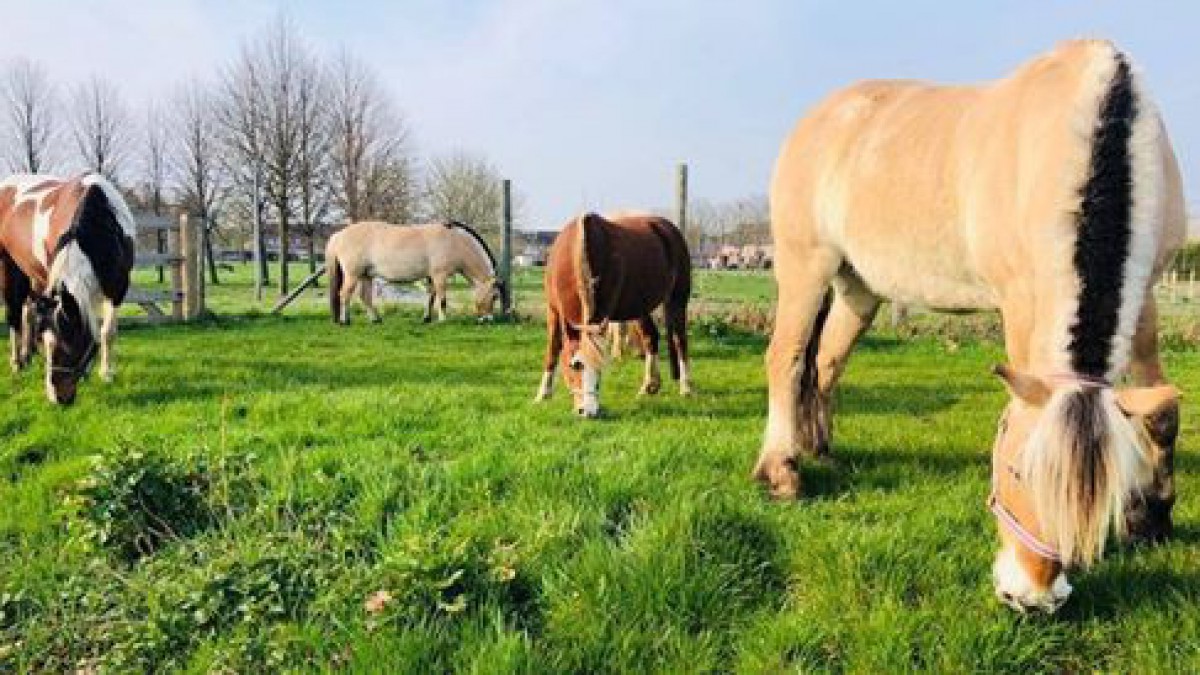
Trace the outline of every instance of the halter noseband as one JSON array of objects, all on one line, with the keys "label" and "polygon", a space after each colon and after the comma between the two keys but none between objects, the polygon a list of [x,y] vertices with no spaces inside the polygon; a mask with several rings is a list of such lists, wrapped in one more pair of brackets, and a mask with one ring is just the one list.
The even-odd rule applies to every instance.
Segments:
[{"label": "halter noseband", "polygon": [[94,339],[89,345],[82,358],[76,365],[70,366],[50,365],[50,371],[56,373],[66,373],[74,376],[77,380],[87,374],[94,359],[97,344]]}]

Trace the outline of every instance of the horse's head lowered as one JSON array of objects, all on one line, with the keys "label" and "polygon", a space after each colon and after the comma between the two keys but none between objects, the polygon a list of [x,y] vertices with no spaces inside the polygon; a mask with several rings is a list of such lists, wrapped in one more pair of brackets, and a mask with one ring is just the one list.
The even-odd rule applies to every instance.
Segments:
[{"label": "horse's head lowered", "polygon": [[96,353],[97,345],[92,326],[82,307],[70,292],[61,288],[55,288],[48,295],[35,297],[36,329],[43,345],[46,361],[46,394],[51,402],[64,405],[74,402],[79,381],[86,375]]},{"label": "horse's head lowered", "polygon": [[504,282],[495,276],[485,281],[475,284],[473,292],[476,313],[480,320],[490,320],[494,317],[497,303],[505,306],[508,290]]},{"label": "horse's head lowered", "polygon": [[1072,592],[1063,572],[1069,567],[1089,565],[1101,556],[1110,531],[1146,539],[1164,536],[1171,530],[1170,505],[1174,494],[1145,494],[1153,476],[1152,466],[1171,466],[1156,459],[1172,452],[1178,425],[1178,391],[1172,386],[1115,389],[1103,380],[1072,374],[1042,377],[1000,366],[995,369],[1013,395],[1002,417],[994,449],[991,505],[1004,545],[994,565],[996,592],[1002,601],[1019,610],[1055,611]]},{"label": "horse's head lowered", "polygon": [[605,351],[604,338],[607,331],[608,322],[599,325],[573,326],[579,333],[578,341],[568,338],[565,352],[567,367],[564,371],[565,380],[573,395],[574,405],[577,414],[586,418],[598,418],[601,410],[599,397],[600,375],[608,359]]}]

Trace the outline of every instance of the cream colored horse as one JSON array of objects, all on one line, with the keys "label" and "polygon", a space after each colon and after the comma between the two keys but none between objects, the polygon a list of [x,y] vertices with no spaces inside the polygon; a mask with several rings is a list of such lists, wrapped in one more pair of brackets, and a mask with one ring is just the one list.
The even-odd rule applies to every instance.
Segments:
[{"label": "cream colored horse", "polygon": [[374,305],[371,279],[378,278],[391,282],[408,282],[428,280],[430,289],[424,320],[430,321],[436,306],[439,320],[446,319],[447,281],[456,274],[462,273],[472,284],[476,311],[483,318],[491,318],[496,301],[502,298],[506,290],[497,278],[494,258],[482,238],[467,225],[457,222],[404,226],[369,221],[351,224],[331,237],[326,247],[326,266],[330,270],[331,286],[329,293],[331,311],[334,321],[349,324],[349,305],[355,293],[359,295],[372,321],[382,320]]},{"label": "cream colored horse", "polygon": [[[822,456],[828,451],[830,397],[852,347],[876,314],[881,298],[950,310],[999,308],[1010,366],[999,369],[1012,394],[997,441],[992,505],[1004,545],[995,564],[997,594],[1014,608],[1055,610],[1070,593],[1063,569],[1088,565],[1100,556],[1110,529],[1122,530],[1127,506],[1150,501],[1153,525],[1168,528],[1174,492],[1170,476],[1178,393],[1166,383],[1159,359],[1152,283],[1184,237],[1185,217],[1179,169],[1156,108],[1124,54],[1106,41],[1072,41],[1028,63],[1005,79],[979,86],[941,86],[909,81],[872,81],[853,86],[829,97],[800,122],[781,150],[770,191],[778,298],[775,328],[768,353],[769,407],[765,441],[754,473],[778,497],[799,494],[798,450]],[[1131,368],[1137,388],[1114,390],[1113,383]],[[835,290],[827,318],[818,316],[829,285]],[[1145,525],[1145,512],[1129,524]]]}]

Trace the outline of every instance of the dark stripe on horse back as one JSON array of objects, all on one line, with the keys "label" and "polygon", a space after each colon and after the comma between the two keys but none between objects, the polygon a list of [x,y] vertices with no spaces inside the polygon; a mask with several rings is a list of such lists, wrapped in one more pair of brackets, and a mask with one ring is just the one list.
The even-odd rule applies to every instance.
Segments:
[{"label": "dark stripe on horse back", "polygon": [[485,252],[492,266],[493,272],[498,272],[499,270],[492,252],[482,237],[474,229],[462,222],[452,220],[443,224],[449,228],[456,228],[461,229],[466,232],[476,240],[481,246]]},{"label": "dark stripe on horse back", "polygon": [[1074,258],[1074,263],[1081,285],[1076,321],[1071,330],[1070,350],[1072,367],[1078,373],[1099,377],[1106,377],[1122,300],[1122,289],[1131,240],[1132,172],[1129,148],[1131,129],[1138,113],[1128,61],[1118,53],[1116,71],[1101,105],[1092,145],[1088,179],[1081,192],[1082,200]]}]

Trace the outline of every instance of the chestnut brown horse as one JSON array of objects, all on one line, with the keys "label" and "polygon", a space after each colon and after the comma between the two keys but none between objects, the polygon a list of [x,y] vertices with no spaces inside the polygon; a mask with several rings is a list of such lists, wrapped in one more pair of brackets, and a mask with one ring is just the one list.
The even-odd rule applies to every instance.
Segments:
[{"label": "chestnut brown horse", "polygon": [[662,386],[658,368],[659,332],[651,313],[663,305],[671,376],[680,382],[681,395],[691,394],[687,336],[687,309],[691,288],[691,264],[686,242],[676,226],[664,218],[646,214],[599,215],[588,212],[567,224],[555,239],[548,257],[544,280],[547,308],[548,341],[544,363],[544,373],[535,401],[542,401],[551,396],[556,365],[561,363],[565,381],[573,393],[576,411],[584,417],[597,417],[600,412],[599,390],[600,374],[606,361],[604,342],[608,326],[614,322],[637,321],[645,359],[645,373],[640,395],[656,394]]},{"label": "chestnut brown horse", "polygon": [[[1158,352],[1153,283],[1182,241],[1186,220],[1179,168],[1157,108],[1127,56],[1106,40],[1069,41],[995,82],[965,87],[906,81],[866,81],[832,95],[801,120],[781,150],[770,191],[778,297],[775,328],[768,353],[769,405],[765,439],[754,474],[777,496],[794,497],[800,489],[796,453],[827,453],[831,395],[852,348],[884,298],[946,310],[999,309],[1010,365],[998,369],[1011,394],[993,452],[993,494],[990,502],[1003,544],[994,564],[996,593],[1013,608],[1055,611],[1071,592],[1064,571],[1099,559],[1110,531],[1153,537],[1170,531],[1172,449],[1178,424],[1178,392],[1166,382]],[[831,284],[833,305],[821,311]],[[1134,386],[1115,386],[1126,373]]]},{"label": "chestnut brown horse", "polygon": [[35,339],[42,337],[46,361],[46,393],[51,402],[66,404],[74,400],[78,383],[88,369],[99,345],[102,378],[111,380],[114,370],[112,347],[117,327],[116,310],[129,288],[137,224],[117,189],[99,174],[88,174],[69,179],[40,175],[15,175],[0,182],[0,279],[6,303],[14,371],[27,366],[34,352]]}]

